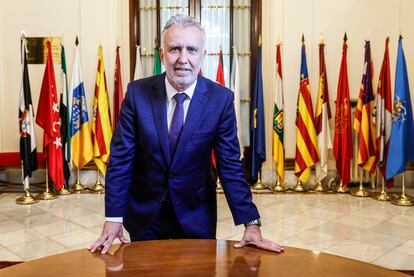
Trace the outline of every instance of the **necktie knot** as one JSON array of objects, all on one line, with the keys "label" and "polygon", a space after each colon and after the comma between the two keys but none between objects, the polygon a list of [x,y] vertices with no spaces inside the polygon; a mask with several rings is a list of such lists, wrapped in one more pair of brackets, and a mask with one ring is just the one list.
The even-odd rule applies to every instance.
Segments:
[{"label": "necktie knot", "polygon": [[174,99],[175,99],[177,104],[182,105],[183,103],[186,99],[188,97],[186,93],[178,93],[174,95]]}]

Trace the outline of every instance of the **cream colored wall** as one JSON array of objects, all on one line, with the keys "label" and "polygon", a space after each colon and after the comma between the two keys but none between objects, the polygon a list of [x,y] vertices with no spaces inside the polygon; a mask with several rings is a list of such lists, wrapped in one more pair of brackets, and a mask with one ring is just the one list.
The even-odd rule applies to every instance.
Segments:
[{"label": "cream colored wall", "polygon": [[[17,152],[19,139],[18,124],[18,110],[19,92],[21,81],[20,56],[20,46],[19,41],[21,28],[25,30],[28,36],[61,36],[65,47],[69,86],[71,81],[73,63],[75,52],[75,36],[79,35],[81,61],[86,95],[89,111],[89,117],[91,120],[91,114],[95,82],[95,77],[97,65],[98,45],[102,44],[103,48],[105,67],[110,100],[112,102],[116,45],[121,45],[121,59],[124,88],[129,80],[129,47],[128,0],[90,0],[84,1],[52,0],[38,0],[34,1],[16,0],[12,1],[0,0],[0,89],[0,152]],[[32,97],[36,110],[45,65],[29,65],[29,69]],[[43,131],[36,125],[36,137],[38,149],[42,150]],[[56,64],[55,69],[56,82],[60,88],[60,65]]]},{"label": "cream colored wall", "polygon": [[[317,92],[319,67],[318,50],[319,37],[323,32],[325,40],[325,55],[329,88],[331,111],[335,111],[334,101],[336,100],[337,86],[342,49],[342,40],[345,30],[348,36],[348,66],[349,82],[351,99],[357,99],[363,70],[364,42],[365,38],[371,40],[371,46],[374,65],[374,79],[376,85],[382,61],[386,34],[390,35],[390,50],[392,86],[394,86],[395,65],[398,37],[400,30],[404,38],[403,42],[408,65],[408,70],[412,87],[411,92],[413,98],[414,80],[414,24],[414,1],[406,0],[294,0],[263,0],[262,20],[263,54],[263,72],[265,108],[266,132],[267,160],[263,168],[268,169],[274,168],[272,154],[272,135],[273,95],[275,88],[275,44],[279,36],[283,43],[282,56],[285,103],[285,146],[287,158],[295,158],[295,124],[297,95],[299,82],[301,36],[304,32],[312,98],[314,109]],[[331,125],[333,131],[333,119]]]}]

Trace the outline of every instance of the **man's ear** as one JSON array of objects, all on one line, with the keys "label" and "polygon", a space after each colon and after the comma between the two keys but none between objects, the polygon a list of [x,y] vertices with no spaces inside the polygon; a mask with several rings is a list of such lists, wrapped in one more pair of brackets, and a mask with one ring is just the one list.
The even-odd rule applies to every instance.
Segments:
[{"label": "man's ear", "polygon": [[164,60],[164,52],[163,48],[160,47],[159,50],[160,59],[163,64],[165,63],[163,62]]}]

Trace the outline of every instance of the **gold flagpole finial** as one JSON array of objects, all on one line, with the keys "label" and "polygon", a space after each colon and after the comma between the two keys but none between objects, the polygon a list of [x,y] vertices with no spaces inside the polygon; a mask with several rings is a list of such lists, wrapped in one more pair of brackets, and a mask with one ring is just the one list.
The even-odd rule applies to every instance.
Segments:
[{"label": "gold flagpole finial", "polygon": [[262,42],[261,34],[260,36],[259,34],[258,44],[259,48],[261,46]]},{"label": "gold flagpole finial", "polygon": [[346,44],[347,40],[347,33],[345,32],[344,35],[343,40]]},{"label": "gold flagpole finial", "polygon": [[281,45],[282,44],[281,39],[279,33],[276,38],[276,45]]},{"label": "gold flagpole finial", "polygon": [[79,44],[78,36],[76,36],[75,43],[76,46],[80,45]]},{"label": "gold flagpole finial", "polygon": [[324,44],[324,35],[325,34],[321,33],[319,39],[319,44]]},{"label": "gold flagpole finial", "polygon": [[302,33],[301,42],[304,43],[305,42],[304,33]]}]

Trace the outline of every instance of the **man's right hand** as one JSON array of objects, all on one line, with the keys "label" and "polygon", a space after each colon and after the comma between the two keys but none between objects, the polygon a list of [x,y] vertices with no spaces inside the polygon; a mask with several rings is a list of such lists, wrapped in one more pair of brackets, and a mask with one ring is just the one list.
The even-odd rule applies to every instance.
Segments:
[{"label": "man's right hand", "polygon": [[103,230],[101,235],[95,243],[87,249],[89,249],[93,254],[99,247],[103,246],[102,251],[101,249],[101,254],[103,254],[107,253],[114,240],[117,238],[122,242],[120,243],[127,243],[131,242],[129,241],[124,237],[123,232],[122,223],[106,221],[103,227]]}]

